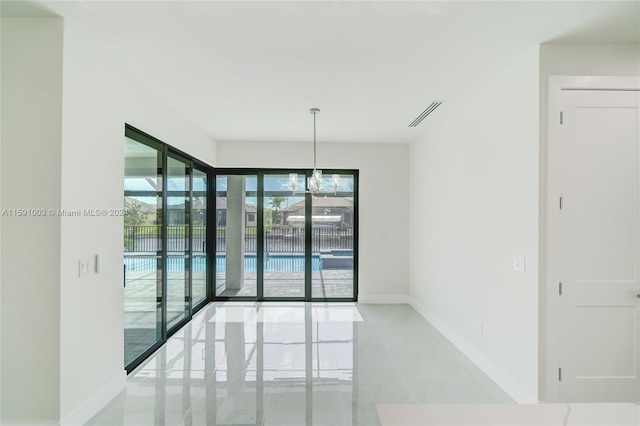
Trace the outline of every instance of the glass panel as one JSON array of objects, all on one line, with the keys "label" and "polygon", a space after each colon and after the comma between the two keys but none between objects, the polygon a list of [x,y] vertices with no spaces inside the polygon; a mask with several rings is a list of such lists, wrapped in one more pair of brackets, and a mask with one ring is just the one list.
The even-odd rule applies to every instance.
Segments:
[{"label": "glass panel", "polygon": [[192,299],[194,306],[206,297],[206,277],[207,267],[206,244],[207,195],[207,173],[194,168],[193,173],[193,187],[192,192],[193,196],[192,205],[192,277]]},{"label": "glass panel", "polygon": [[124,332],[125,367],[162,338],[162,207],[162,154],[158,150],[125,137],[124,218]]},{"label": "glass panel", "polygon": [[257,177],[240,175],[216,176],[216,296],[233,297],[239,296],[252,297],[257,297],[256,249],[257,245],[256,237],[257,219]]},{"label": "glass panel", "polygon": [[352,298],[354,285],[354,257],[353,246],[354,236],[353,232],[354,216],[354,175],[339,175],[339,180],[336,176],[324,175],[321,187],[322,193],[312,199],[312,256],[319,259],[319,265],[312,270],[312,298]]},{"label": "glass panel", "polygon": [[169,329],[189,314],[189,277],[190,271],[189,238],[189,168],[185,163],[171,157],[167,157],[167,250],[167,329]]},{"label": "glass panel", "polygon": [[[292,194],[290,183],[290,175],[264,175],[264,266],[263,291],[264,297],[272,297],[287,298],[292,297],[305,298],[305,202],[304,193]],[[304,188],[305,175],[299,175],[296,187]]]}]

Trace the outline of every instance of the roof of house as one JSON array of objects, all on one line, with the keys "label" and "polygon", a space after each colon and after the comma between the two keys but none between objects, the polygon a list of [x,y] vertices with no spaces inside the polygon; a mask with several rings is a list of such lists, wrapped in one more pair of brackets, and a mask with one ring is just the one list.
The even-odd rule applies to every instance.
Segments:
[{"label": "roof of house", "polygon": [[[348,199],[344,197],[317,197],[313,199],[312,204],[314,208],[321,208],[338,207],[353,208],[353,200]],[[281,209],[282,212],[299,210],[300,208],[304,206],[304,199],[298,202],[287,207]]]}]

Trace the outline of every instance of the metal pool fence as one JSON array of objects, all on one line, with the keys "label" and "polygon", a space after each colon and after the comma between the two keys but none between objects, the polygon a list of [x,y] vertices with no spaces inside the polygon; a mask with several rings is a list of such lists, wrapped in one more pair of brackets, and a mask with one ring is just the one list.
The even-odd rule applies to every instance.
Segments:
[{"label": "metal pool fence", "polygon": [[[264,248],[267,253],[304,253],[304,228],[291,226],[269,227],[265,230]],[[125,226],[124,231],[125,253],[147,253],[160,251],[162,246],[161,225],[136,225],[134,226]],[[317,252],[327,250],[353,250],[353,227],[312,227],[312,251]],[[173,225],[167,227],[167,244],[166,251],[171,252],[183,252],[187,250],[189,242],[187,226]],[[193,226],[192,245],[191,249],[195,253],[204,253],[206,249],[206,228],[202,226]],[[245,227],[245,252],[252,253],[257,252],[257,227]],[[217,227],[216,232],[216,252],[225,252],[227,232],[226,227]]]}]

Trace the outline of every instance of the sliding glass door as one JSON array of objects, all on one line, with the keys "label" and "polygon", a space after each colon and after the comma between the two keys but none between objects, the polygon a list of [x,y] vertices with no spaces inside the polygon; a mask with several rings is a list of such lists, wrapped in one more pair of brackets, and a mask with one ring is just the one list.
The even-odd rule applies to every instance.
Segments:
[{"label": "sliding glass door", "polygon": [[171,155],[167,157],[167,190],[166,217],[167,225],[165,229],[166,240],[167,310],[167,331],[189,315],[190,299],[190,278],[191,262],[190,239],[190,167],[184,160]]},{"label": "sliding glass door", "polygon": [[[287,299],[291,298],[304,300],[306,295],[305,288],[305,273],[306,269],[305,258],[305,208],[306,202],[304,193],[293,193],[289,186],[289,174],[264,174],[263,179],[264,186],[263,197],[263,216],[264,220],[263,233],[263,262],[264,268],[263,278],[264,298],[270,298]],[[298,177],[298,188],[304,188],[304,174]]]},{"label": "sliding glass door", "polygon": [[[357,299],[357,170],[327,170],[319,193],[311,194],[304,189],[311,170],[259,169],[214,169],[136,129],[126,125],[125,135],[124,182],[124,352],[125,368],[130,372],[192,317],[193,313],[212,300],[353,301]],[[296,184],[292,189],[290,172],[298,174]]]},{"label": "sliding glass door", "polygon": [[[216,254],[215,295],[218,299],[275,300],[304,300],[311,301],[334,300],[354,301],[357,297],[357,171],[349,170],[327,171],[319,193],[313,194],[304,191],[306,177],[310,176],[311,170],[219,169],[215,173],[216,201]],[[291,187],[290,172],[297,173],[296,191]]]},{"label": "sliding glass door", "polygon": [[[323,194],[312,198],[312,253],[314,259],[318,259],[319,267],[313,269],[312,278],[312,298],[319,299],[353,298],[355,287],[355,247],[356,241],[354,232],[357,218],[355,200],[356,180],[354,175],[349,173],[336,173],[332,175],[326,172],[320,189],[325,189]],[[334,179],[337,186],[334,187]]]},{"label": "sliding glass door", "polygon": [[207,300],[208,266],[207,246],[208,176],[210,168],[150,136],[127,125],[125,130],[124,223],[124,308],[125,324],[124,337],[125,367],[129,372],[138,365],[173,333],[190,319],[196,309],[201,308]]},{"label": "sliding glass door", "polygon": [[163,330],[163,238],[162,214],[163,208],[163,174],[162,170],[163,156],[161,145],[144,144],[127,137],[125,141],[124,214],[124,351],[125,365],[128,365],[163,339]]},{"label": "sliding glass door", "polygon": [[191,266],[192,292],[191,294],[193,306],[198,306],[205,302],[207,295],[207,267],[208,263],[207,248],[207,191],[208,179],[207,172],[195,166],[192,170],[192,189],[191,216],[192,230],[191,234],[192,240],[192,261]]}]

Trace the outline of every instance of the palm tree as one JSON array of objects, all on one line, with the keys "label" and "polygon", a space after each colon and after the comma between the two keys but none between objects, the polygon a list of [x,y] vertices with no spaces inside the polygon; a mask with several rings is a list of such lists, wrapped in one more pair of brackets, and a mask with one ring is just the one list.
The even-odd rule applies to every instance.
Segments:
[{"label": "palm tree", "polygon": [[124,223],[127,226],[131,226],[140,225],[146,222],[148,218],[148,213],[143,210],[141,203],[136,200],[133,201],[125,206]]},{"label": "palm tree", "polygon": [[286,197],[274,197],[269,197],[269,206],[273,208],[272,219],[272,225],[277,226],[282,225],[282,212],[280,211],[281,205],[285,200],[286,202]]},{"label": "palm tree", "polygon": [[124,225],[124,242],[125,250],[133,250],[135,242],[134,244],[135,227],[144,224],[148,218],[148,213],[144,211],[141,203],[134,199],[132,203],[125,204]]}]

